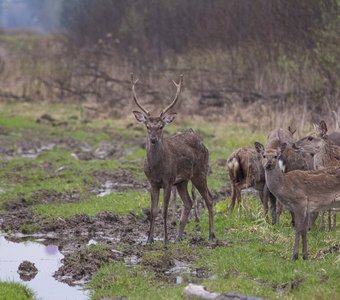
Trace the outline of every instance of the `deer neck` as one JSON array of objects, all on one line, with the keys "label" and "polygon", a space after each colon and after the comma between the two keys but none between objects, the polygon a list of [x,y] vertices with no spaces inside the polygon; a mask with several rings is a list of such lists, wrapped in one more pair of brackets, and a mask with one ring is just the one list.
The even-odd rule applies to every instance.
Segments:
[{"label": "deer neck", "polygon": [[265,169],[265,174],[266,184],[271,192],[277,197],[279,197],[282,192],[282,191],[284,184],[284,175],[277,164],[274,169],[268,170],[269,169]]},{"label": "deer neck", "polygon": [[320,169],[321,168],[326,167],[332,162],[333,156],[333,151],[331,143],[327,138],[326,140],[322,140],[322,143],[319,151],[315,156],[314,161],[315,165],[314,165],[316,169]]},{"label": "deer neck", "polygon": [[147,141],[146,149],[147,155],[147,163],[149,167],[149,169],[153,171],[152,172],[159,175],[164,168],[164,164],[166,159],[166,155],[165,146],[163,140],[163,139],[158,140],[155,144],[150,143],[150,141]]}]

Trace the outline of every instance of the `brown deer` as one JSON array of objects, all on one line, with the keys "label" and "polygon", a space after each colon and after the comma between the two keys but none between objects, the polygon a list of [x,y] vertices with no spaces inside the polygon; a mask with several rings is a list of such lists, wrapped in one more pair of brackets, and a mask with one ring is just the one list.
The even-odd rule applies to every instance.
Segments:
[{"label": "brown deer", "polygon": [[158,213],[158,206],[160,189],[163,188],[163,201],[164,243],[168,243],[167,222],[167,214],[172,186],[175,185],[184,205],[181,216],[177,240],[181,240],[193,204],[188,192],[187,188],[189,180],[195,186],[205,201],[209,215],[209,238],[211,241],[214,237],[213,204],[212,197],[207,185],[207,181],[209,153],[199,137],[192,129],[186,131],[167,138],[163,138],[163,129],[165,125],[169,124],[174,120],[176,113],[167,113],[177,102],[182,86],[182,74],[180,77],[179,83],[173,82],[176,87],[176,94],[173,100],[167,107],[163,109],[159,116],[151,116],[150,112],[148,111],[139,104],[135,91],[135,86],[136,82],[131,74],[131,82],[133,99],[142,112],[138,111],[133,111],[137,121],[144,124],[147,130],[146,153],[146,157],[144,163],[144,171],[151,185],[151,200],[150,229],[148,237],[148,242],[153,242],[154,228],[154,223]]},{"label": "brown deer", "polygon": [[[267,140],[266,149],[277,149],[278,145],[282,143],[293,143],[293,135],[296,131],[290,127],[288,127],[289,130],[280,128],[273,130],[268,134]],[[272,224],[276,224],[279,222],[279,218],[282,212],[282,205],[268,189],[266,184],[264,187],[264,207],[268,207],[269,202]],[[286,168],[285,172],[291,171]]]},{"label": "brown deer", "polygon": [[278,158],[285,149],[286,144],[280,144],[278,149],[265,149],[262,144],[255,142],[255,147],[262,157],[262,164],[265,170],[266,183],[269,189],[284,205],[288,210],[294,213],[295,221],[295,239],[293,255],[294,260],[298,259],[298,252],[300,236],[302,237],[302,251],[303,259],[308,259],[307,243],[308,219],[310,213],[324,210],[332,208],[340,208],[340,167],[332,167],[321,170],[313,171],[303,171],[297,170],[286,173],[282,173],[279,167]]},{"label": "brown deer", "polygon": [[[227,166],[229,174],[231,185],[231,203],[228,210],[233,210],[236,203],[240,204],[241,200],[241,190],[247,188],[252,187],[259,192],[259,197],[264,205],[263,192],[265,183],[265,179],[264,170],[261,164],[261,160],[259,155],[254,149],[248,148],[239,148],[230,155],[227,160]],[[268,208],[264,207],[265,215],[267,215]]]},{"label": "brown deer", "polygon": [[[231,185],[232,194],[229,209],[232,211],[237,201],[239,205],[241,198],[241,190],[247,188],[252,187],[259,192],[259,196],[263,206],[265,216],[267,219],[268,209],[268,202],[270,202],[270,209],[273,224],[277,223],[279,214],[281,213],[282,207],[280,203],[276,204],[276,198],[266,189],[264,170],[261,163],[261,156],[257,153],[255,149],[249,148],[239,148],[230,155],[227,160],[227,164]],[[303,155],[297,151],[288,151],[288,147],[286,152],[282,154],[282,159],[285,163],[284,173],[292,170],[301,169],[306,169],[306,164],[310,164],[310,162],[305,161]],[[276,148],[281,142],[292,142],[294,132],[289,126],[288,130],[282,129],[276,129],[270,132],[267,138],[267,147]]]},{"label": "brown deer", "polygon": [[[314,153],[314,169],[318,170],[334,166],[340,166],[340,147],[335,144],[329,137],[327,134],[328,129],[326,123],[322,120],[318,125],[314,124],[314,137],[311,135],[307,137],[307,139],[302,140],[296,143],[296,146],[304,151],[308,151]],[[333,226],[331,220],[331,210],[328,213],[328,221],[329,230],[335,229],[336,225],[336,211],[333,212]],[[322,227],[323,225],[323,215],[321,218]]]}]

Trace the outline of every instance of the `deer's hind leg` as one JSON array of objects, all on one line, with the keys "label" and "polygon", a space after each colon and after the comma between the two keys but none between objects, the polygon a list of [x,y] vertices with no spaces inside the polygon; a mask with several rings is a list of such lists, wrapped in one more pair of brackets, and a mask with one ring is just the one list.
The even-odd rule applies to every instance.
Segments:
[{"label": "deer's hind leg", "polygon": [[201,195],[205,202],[208,210],[209,216],[209,239],[212,240],[215,238],[214,232],[213,205],[213,199],[212,199],[210,191],[208,190],[207,181],[206,177],[201,176],[201,177],[192,178],[192,182],[193,184],[197,189]]},{"label": "deer's hind leg", "polygon": [[168,242],[167,222],[167,218],[168,208],[170,200],[171,192],[171,186],[166,186],[164,187],[163,202],[163,219],[164,225],[163,223],[164,229],[164,244],[167,244]]},{"label": "deer's hind leg", "polygon": [[192,185],[191,193],[191,197],[193,204],[194,212],[195,222],[199,223],[199,205],[196,193],[196,190],[193,184]]},{"label": "deer's hind leg", "polygon": [[188,182],[182,182],[177,184],[177,190],[182,200],[183,204],[180,222],[177,240],[181,240],[183,237],[183,233],[189,217],[190,212],[192,208],[193,204],[188,192],[187,188],[188,186]]},{"label": "deer's hind leg", "polygon": [[177,194],[177,190],[175,186],[173,186],[171,190],[172,196],[172,212],[171,225],[175,226],[176,225],[177,211],[177,200],[176,202]]}]

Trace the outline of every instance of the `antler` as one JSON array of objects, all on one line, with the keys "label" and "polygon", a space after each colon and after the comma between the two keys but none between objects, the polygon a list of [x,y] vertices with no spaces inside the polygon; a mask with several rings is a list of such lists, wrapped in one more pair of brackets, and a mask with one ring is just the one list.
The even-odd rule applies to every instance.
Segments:
[{"label": "antler", "polygon": [[132,72],[131,75],[131,85],[133,98],[137,106],[148,116],[150,115],[150,112],[148,111],[140,105],[137,99],[136,93],[135,90],[135,85],[138,81],[138,80],[137,78],[134,82],[134,77]]},{"label": "antler", "polygon": [[170,103],[172,104],[168,105],[165,109],[163,109],[160,115],[161,116],[162,116],[173,107],[176,103],[181,90],[183,78],[183,76],[181,73],[180,78],[178,85],[174,80],[173,82],[176,87],[176,94],[174,100]]}]

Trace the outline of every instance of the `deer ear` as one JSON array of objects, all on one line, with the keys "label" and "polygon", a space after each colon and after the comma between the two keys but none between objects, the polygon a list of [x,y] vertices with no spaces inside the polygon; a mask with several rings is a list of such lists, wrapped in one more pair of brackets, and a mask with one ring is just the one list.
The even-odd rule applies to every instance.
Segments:
[{"label": "deer ear", "polygon": [[162,117],[162,119],[165,124],[170,124],[175,119],[176,113],[169,113]]},{"label": "deer ear", "polygon": [[261,143],[257,142],[254,143],[256,151],[261,154],[264,152],[264,147]]},{"label": "deer ear", "polygon": [[321,122],[320,120],[319,127],[319,128],[321,135],[322,136],[326,135],[328,130],[327,127],[327,126],[324,120],[322,120]]},{"label": "deer ear", "polygon": [[133,113],[137,121],[141,123],[145,123],[147,119],[147,117],[141,112],[137,111],[133,111]]},{"label": "deer ear", "polygon": [[293,136],[296,131],[296,128],[292,127],[293,126],[288,126],[288,130],[290,131]]}]

